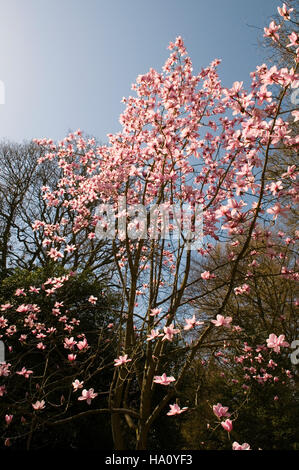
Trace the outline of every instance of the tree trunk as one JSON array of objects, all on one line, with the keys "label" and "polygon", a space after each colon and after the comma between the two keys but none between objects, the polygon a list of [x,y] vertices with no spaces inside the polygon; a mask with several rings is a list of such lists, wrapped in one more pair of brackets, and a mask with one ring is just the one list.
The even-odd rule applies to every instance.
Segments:
[{"label": "tree trunk", "polygon": [[122,433],[122,428],[121,415],[116,413],[112,413],[111,418],[111,423],[112,433],[114,445],[114,450],[126,450],[126,448]]},{"label": "tree trunk", "polygon": [[147,446],[148,432],[149,430],[147,426],[143,423],[142,422],[139,426],[136,438],[136,450],[147,450]]}]

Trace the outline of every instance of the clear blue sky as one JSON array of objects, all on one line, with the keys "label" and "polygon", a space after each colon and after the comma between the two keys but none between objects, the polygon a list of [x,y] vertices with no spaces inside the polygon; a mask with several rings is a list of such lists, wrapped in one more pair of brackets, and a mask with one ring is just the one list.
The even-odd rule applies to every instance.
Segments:
[{"label": "clear blue sky", "polygon": [[226,87],[236,80],[248,83],[249,74],[256,66],[264,61],[263,51],[258,45],[258,38],[262,39],[263,29],[282,2],[278,0],[59,0],[0,0],[0,78],[5,84],[6,102],[0,106],[0,137],[19,141],[39,137],[63,138],[69,129],[75,130],[79,128],[105,142],[107,133],[120,130],[119,116],[123,109],[121,98],[132,94],[131,86],[138,74],[146,73],[150,67],[160,70],[168,56],[167,46],[178,34],[182,36],[193,63],[193,68],[196,73],[216,58],[221,58],[220,77]]}]

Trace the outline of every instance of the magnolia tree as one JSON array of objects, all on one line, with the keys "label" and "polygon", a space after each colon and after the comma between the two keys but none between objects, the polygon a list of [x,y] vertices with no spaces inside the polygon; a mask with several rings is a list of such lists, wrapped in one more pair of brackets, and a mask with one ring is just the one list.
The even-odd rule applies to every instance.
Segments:
[{"label": "magnolia tree", "polygon": [[[80,250],[80,244],[72,243],[72,235],[64,236],[64,226],[71,222],[75,241],[80,232],[89,230],[89,239],[104,238],[114,258],[114,285],[118,288],[121,306],[112,324],[99,331],[97,342],[91,345],[87,332],[81,330],[79,315],[75,307],[67,312],[58,293],[75,273],[48,279],[45,286],[34,285],[27,289],[22,286],[1,306],[0,329],[6,349],[6,362],[1,365],[0,399],[6,408],[4,437],[8,446],[26,434],[29,449],[33,434],[46,427],[67,423],[88,415],[107,412],[111,417],[111,427],[115,449],[147,449],[151,429],[162,414],[170,416],[193,412],[179,401],[181,389],[193,363],[215,330],[226,329],[236,338],[240,331],[234,316],[224,315],[233,295],[246,296],[250,289],[249,276],[254,279],[254,269],[240,277],[239,266],[251,249],[251,240],[264,236],[267,227],[289,211],[279,203],[285,194],[294,206],[298,201],[295,164],[286,169],[274,180],[268,171],[271,154],[279,148],[299,149],[299,138],[290,136],[290,124],[299,119],[299,109],[285,107],[286,98],[298,87],[298,35],[292,31],[285,46],[293,56],[293,67],[280,69],[263,64],[251,73],[251,86],[247,91],[241,82],[234,82],[231,88],[223,88],[217,74],[218,58],[195,76],[181,36],[169,45],[170,55],[161,73],[151,69],[147,74],[138,76],[133,88],[136,96],[123,99],[126,108],[120,119],[123,131],[109,136],[109,145],[98,146],[79,131],[70,134],[58,144],[49,139],[35,140],[46,152],[38,161],[55,160],[64,173],[55,189],[44,188],[44,198],[49,206],[64,205],[67,217],[56,224],[48,224],[43,220],[33,221],[33,229],[43,231],[49,256],[59,265],[69,251]],[[233,243],[230,278],[221,287],[222,296],[211,320],[193,306],[189,291],[193,259],[210,259],[216,242]],[[289,346],[290,338],[274,330],[264,341],[264,349],[274,356]],[[221,403],[214,406],[214,412],[224,430],[231,434],[233,417]],[[201,273],[197,281],[206,286],[205,293],[210,296],[209,280],[217,276],[217,268]],[[105,370],[112,372],[109,387],[97,390],[95,378]],[[283,266],[275,275],[298,279],[296,264]],[[264,32],[275,41],[279,40],[279,25],[273,22]],[[289,12],[284,5],[281,9],[282,22],[289,20]],[[233,449],[248,449],[250,444],[233,442]],[[100,291],[88,298],[91,306],[99,301]],[[81,402],[82,410],[74,415],[72,404]],[[42,310],[46,298],[51,310]],[[12,426],[22,419],[23,429]],[[279,252],[272,249],[272,257],[279,257]],[[253,262],[256,254],[250,253]]]}]

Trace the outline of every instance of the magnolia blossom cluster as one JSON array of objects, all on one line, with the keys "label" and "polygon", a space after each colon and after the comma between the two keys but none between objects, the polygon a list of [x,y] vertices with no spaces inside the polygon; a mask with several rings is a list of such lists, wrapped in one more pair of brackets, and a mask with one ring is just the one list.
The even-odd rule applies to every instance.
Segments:
[{"label": "magnolia blossom cluster", "polygon": [[[264,64],[252,73],[251,91],[246,91],[241,82],[235,82],[231,89],[222,88],[217,73],[218,59],[196,76],[192,76],[192,65],[180,37],[171,47],[173,51],[164,68],[164,74],[160,74],[152,69],[149,73],[138,77],[135,88],[138,98],[123,99],[127,107],[120,119],[123,126],[122,132],[115,135],[109,134],[110,146],[94,147],[92,139],[84,140],[79,130],[57,144],[45,139],[36,142],[49,150],[42,159],[56,159],[65,174],[56,190],[45,189],[45,200],[52,205],[57,205],[60,201],[76,213],[74,228],[75,232],[88,225],[92,228],[98,221],[88,208],[97,200],[108,201],[116,204],[123,182],[132,181],[130,193],[126,195],[127,205],[142,203],[146,206],[154,204],[162,189],[165,195],[171,186],[178,201],[202,204],[204,216],[204,233],[217,239],[220,228],[232,234],[242,233],[247,222],[257,208],[254,201],[245,203],[242,199],[243,194],[257,194],[263,186],[255,169],[262,165],[262,149],[269,141],[274,146],[298,147],[298,137],[291,137],[288,122],[277,115],[271,87],[278,84],[281,89],[298,86],[298,76],[293,69],[278,69],[274,66],[270,69]],[[48,225],[41,221],[36,221],[32,227],[37,230],[43,229],[47,236],[49,247],[49,256],[57,261],[63,257],[65,252],[74,249],[62,235],[59,226]],[[283,195],[288,192],[298,202],[298,196],[284,179],[290,178],[286,173],[278,183],[274,181],[266,188],[270,193]],[[288,211],[277,203],[266,210],[275,217]],[[191,156],[197,159],[199,170],[195,173],[190,161]],[[232,109],[235,115],[234,119],[224,118],[225,112]],[[77,170],[80,166],[86,170],[84,178]],[[193,178],[193,186],[186,184],[189,176]],[[202,279],[209,279],[210,273],[202,273]],[[180,56],[184,66],[177,65]],[[120,216],[129,214],[126,208]],[[219,152],[220,145],[224,152]],[[222,178],[225,171],[226,179]]]},{"label": "magnolia blossom cluster", "polygon": [[[270,334],[265,344],[255,346],[251,346],[245,341],[242,347],[242,353],[238,355],[236,354],[233,359],[234,363],[241,367],[240,380],[231,379],[231,384],[239,384],[246,394],[250,389],[253,381],[263,385],[267,383],[272,384],[281,383],[286,383],[287,380],[292,378],[292,374],[290,370],[279,367],[277,362],[274,361],[271,354],[273,350],[277,355],[282,352],[281,347],[289,348],[289,344],[285,340],[284,334],[278,337],[274,334]],[[222,349],[213,355],[222,363],[220,364],[227,364],[229,361],[229,344],[225,343]],[[221,418],[221,413],[228,410],[220,406],[220,410],[217,415],[217,407],[213,408],[215,415]],[[222,377],[225,377],[225,373],[222,371]]]}]

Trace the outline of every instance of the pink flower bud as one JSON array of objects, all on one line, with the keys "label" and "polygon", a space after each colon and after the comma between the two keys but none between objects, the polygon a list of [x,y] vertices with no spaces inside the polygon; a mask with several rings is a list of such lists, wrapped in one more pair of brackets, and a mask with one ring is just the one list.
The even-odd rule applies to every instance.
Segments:
[{"label": "pink flower bud", "polygon": [[222,427],[228,432],[231,432],[233,427],[232,422],[230,419],[226,419],[225,421],[221,422]]}]

